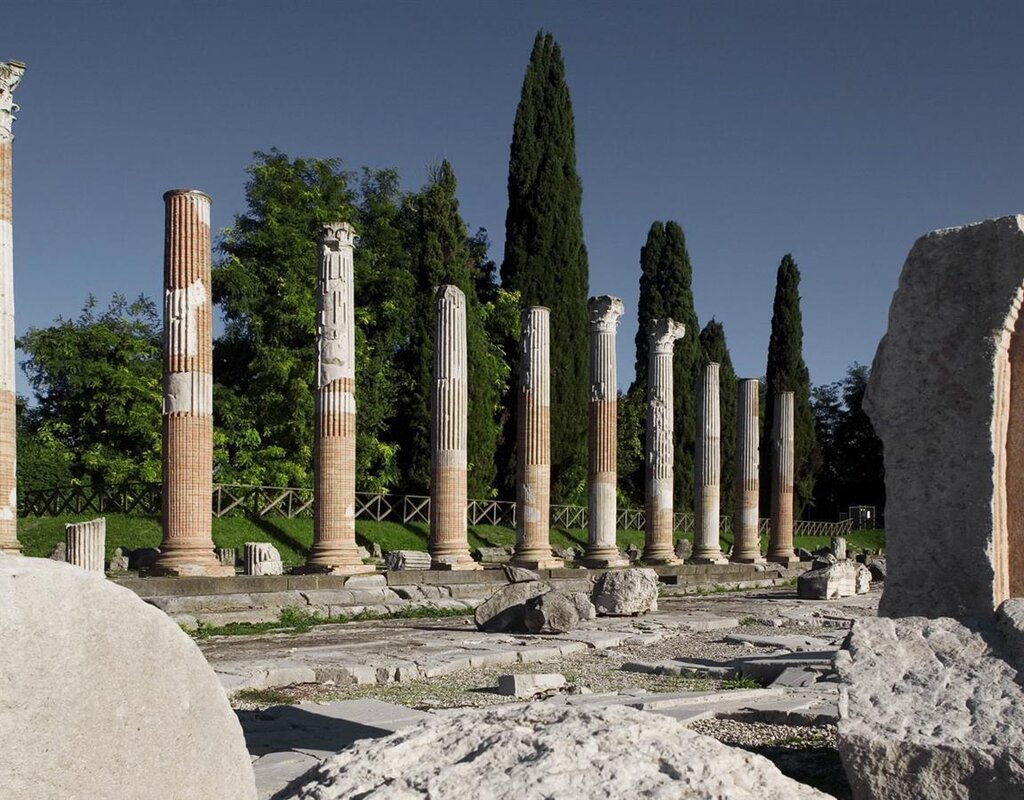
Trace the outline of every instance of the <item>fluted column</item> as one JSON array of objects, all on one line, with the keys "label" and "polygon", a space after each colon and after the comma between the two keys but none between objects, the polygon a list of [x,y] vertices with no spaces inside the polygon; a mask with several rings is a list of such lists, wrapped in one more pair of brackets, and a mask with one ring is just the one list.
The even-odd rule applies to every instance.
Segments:
[{"label": "fluted column", "polygon": [[771,528],[767,559],[774,562],[789,563],[798,561],[793,548],[794,470],[794,392],[781,392],[776,394],[773,425],[772,446]]},{"label": "fluted column", "polygon": [[759,527],[759,383],[757,379],[743,379],[738,382],[736,441],[735,507],[733,525],[734,545],[730,560],[739,563],[756,563],[764,560],[760,552]]},{"label": "fluted column", "polygon": [[616,494],[617,472],[617,390],[615,336],[618,322],[624,311],[621,299],[609,296],[599,296],[588,299],[590,319],[590,357],[589,361],[590,391],[588,443],[589,447],[588,470],[588,543],[582,562],[587,567],[611,567],[628,566],[629,562],[619,554],[616,540],[617,518]]},{"label": "fluted column", "polygon": [[469,554],[467,534],[467,443],[468,407],[466,316],[466,302],[463,292],[454,285],[438,287],[436,295],[436,328],[433,370],[431,449],[431,476],[430,537],[428,547],[434,569],[479,569]]},{"label": "fluted column", "polygon": [[512,561],[515,565],[531,569],[557,568],[564,565],[563,561],[553,556],[549,540],[550,498],[550,356],[549,309],[537,306],[522,311],[518,404],[516,549]]},{"label": "fluted column", "polygon": [[695,522],[694,549],[691,561],[698,563],[723,563],[727,561],[720,548],[720,475],[721,471],[720,446],[720,398],[719,363],[710,363],[702,370],[698,384],[695,455]]},{"label": "fluted column", "polygon": [[13,136],[12,125],[18,107],[13,101],[13,93],[21,80],[25,67],[20,61],[0,62],[0,552],[18,553],[21,549],[17,534],[16,446],[15,385],[16,375],[15,352],[13,262],[12,149]]},{"label": "fluted column", "polygon": [[105,518],[99,518],[91,521],[65,524],[65,538],[67,562],[87,570],[103,573],[105,565]]},{"label": "fluted column", "polygon": [[337,574],[351,574],[374,571],[374,566],[362,564],[355,538],[355,471],[356,445],[354,288],[353,261],[354,230],[347,222],[337,222],[322,226],[320,247],[320,265],[317,294],[317,386],[314,428],[314,541],[306,566],[311,571],[322,571]]},{"label": "fluted column", "polygon": [[210,199],[204,192],[177,188],[164,194],[165,208],[163,462],[163,537],[161,553],[150,572],[184,575],[219,575],[234,574],[217,560],[212,539],[212,331],[211,294]]},{"label": "fluted column", "polygon": [[680,562],[673,549],[674,479],[674,405],[673,352],[675,342],[685,335],[685,326],[670,319],[656,319],[651,321],[649,333],[649,360],[647,384],[646,465],[646,526],[643,559],[650,563],[672,564]]}]

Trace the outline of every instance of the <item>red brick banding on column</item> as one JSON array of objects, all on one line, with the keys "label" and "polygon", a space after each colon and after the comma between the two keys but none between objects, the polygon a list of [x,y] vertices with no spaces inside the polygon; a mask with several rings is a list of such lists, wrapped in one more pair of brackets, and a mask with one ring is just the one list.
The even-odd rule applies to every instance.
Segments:
[{"label": "red brick banding on column", "polygon": [[786,564],[798,561],[793,548],[794,486],[794,392],[781,392],[776,394],[773,428],[772,450],[771,526],[767,560]]},{"label": "red brick banding on column", "polygon": [[736,446],[735,508],[733,522],[734,543],[730,561],[741,563],[756,563],[765,561],[760,552],[759,519],[759,381],[755,379],[741,379],[738,383]]},{"label": "red brick banding on column", "polygon": [[720,479],[721,475],[720,442],[720,364],[710,363],[704,367],[698,380],[695,459],[695,498],[694,507],[695,517],[694,548],[691,561],[697,563],[723,563],[727,561],[720,548]]}]

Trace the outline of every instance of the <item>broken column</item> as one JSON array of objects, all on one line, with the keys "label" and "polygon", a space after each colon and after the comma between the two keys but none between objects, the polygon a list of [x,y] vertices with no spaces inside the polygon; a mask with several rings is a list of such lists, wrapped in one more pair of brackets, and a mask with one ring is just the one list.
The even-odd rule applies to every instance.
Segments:
[{"label": "broken column", "polygon": [[698,383],[695,458],[694,551],[690,561],[697,563],[723,563],[727,561],[720,548],[720,476],[721,470],[720,447],[720,402],[719,363],[709,363],[702,370]]},{"label": "broken column", "polygon": [[161,552],[150,572],[161,574],[194,575],[230,575],[234,572],[217,560],[212,539],[212,369],[210,197],[197,190],[175,189],[164,194],[165,208],[163,468],[163,536]]},{"label": "broken column", "polygon": [[550,359],[549,308],[534,306],[523,311],[520,346],[520,376],[518,402],[516,550],[511,563],[529,569],[561,568],[565,562],[553,556],[549,540],[550,498]]},{"label": "broken column", "polygon": [[764,560],[760,553],[759,521],[759,381],[755,379],[740,379],[738,383],[736,442],[735,508],[733,522],[734,543],[730,561],[740,563],[758,563]]},{"label": "broken column", "polygon": [[0,552],[17,553],[22,549],[17,537],[16,446],[15,382],[16,378],[13,281],[12,126],[17,106],[13,101],[13,93],[21,80],[25,67],[20,61],[0,62]]},{"label": "broken column", "polygon": [[65,524],[65,538],[67,562],[87,570],[103,573],[105,564],[105,518],[99,518],[91,521]]},{"label": "broken column", "polygon": [[643,558],[648,563],[679,564],[673,548],[674,481],[674,408],[673,351],[675,342],[685,335],[685,326],[670,319],[656,319],[651,321],[648,337],[649,347],[646,430],[646,484],[645,543]]},{"label": "broken column", "polygon": [[617,470],[617,393],[615,335],[618,322],[624,310],[621,298],[599,295],[588,300],[590,320],[590,357],[589,361],[590,389],[588,442],[589,449],[588,468],[588,543],[581,563],[589,567],[627,567],[630,561],[619,554],[616,539],[617,517],[616,494]]},{"label": "broken column", "polygon": [[467,535],[467,441],[468,411],[466,301],[463,292],[453,284],[438,287],[436,295],[436,332],[434,345],[431,441],[430,532],[428,547],[434,569],[476,569],[480,567],[470,557]]},{"label": "broken column", "polygon": [[793,546],[794,474],[794,392],[779,392],[776,396],[772,437],[771,527],[767,560],[785,564],[798,562]]},{"label": "broken column", "polygon": [[374,571],[374,566],[362,564],[355,538],[355,469],[356,445],[354,288],[353,261],[354,228],[346,222],[336,222],[324,226],[321,233],[320,264],[317,293],[317,385],[314,432],[314,540],[306,566],[311,570],[343,575]]}]

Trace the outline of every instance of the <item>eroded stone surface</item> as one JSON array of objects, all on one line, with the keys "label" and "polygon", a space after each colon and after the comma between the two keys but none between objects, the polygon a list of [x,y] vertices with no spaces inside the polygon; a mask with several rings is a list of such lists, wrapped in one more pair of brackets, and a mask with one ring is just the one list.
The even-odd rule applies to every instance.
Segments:
[{"label": "eroded stone surface", "polygon": [[628,569],[603,573],[597,580],[592,598],[598,615],[635,615],[657,610],[658,584],[658,577],[653,569]]},{"label": "eroded stone surface", "polygon": [[576,627],[581,619],[575,602],[571,596],[563,592],[552,590],[526,601],[524,616],[525,627],[530,633],[541,634],[554,634],[567,632]]},{"label": "eroded stone surface", "polygon": [[551,590],[551,585],[543,580],[509,584],[500,588],[476,608],[474,616],[477,627],[483,630],[495,632],[521,628],[524,623],[525,603],[529,600]]},{"label": "eroded stone surface", "polygon": [[853,562],[844,561],[808,571],[798,577],[797,585],[798,595],[801,599],[831,599],[851,596],[857,593],[857,583],[858,565]]}]

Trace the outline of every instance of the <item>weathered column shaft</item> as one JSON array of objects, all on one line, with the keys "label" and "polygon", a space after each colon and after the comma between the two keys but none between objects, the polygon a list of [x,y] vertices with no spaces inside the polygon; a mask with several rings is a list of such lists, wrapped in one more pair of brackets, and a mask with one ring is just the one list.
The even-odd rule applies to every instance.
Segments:
[{"label": "weathered column shaft", "polygon": [[467,449],[468,403],[466,319],[466,301],[463,292],[457,286],[447,285],[438,288],[436,295],[436,329],[433,368],[431,447],[431,492],[429,549],[434,567],[445,569],[471,569],[479,567],[469,555],[467,532]]},{"label": "weathered column shaft", "polygon": [[549,309],[537,306],[522,311],[520,351],[520,379],[518,396],[517,473],[517,542],[513,563],[531,569],[556,568],[564,565],[562,560],[553,556],[549,536],[550,504],[550,358]]},{"label": "weathered column shaft", "polygon": [[647,381],[645,523],[646,521],[644,560],[648,562],[667,563],[678,563],[673,547],[674,491],[674,404],[673,351],[675,342],[685,334],[685,326],[670,319],[652,320],[649,334],[649,360]]},{"label": "weathered column shaft", "polygon": [[373,571],[373,567],[361,562],[355,537],[355,471],[356,443],[354,287],[353,260],[354,230],[348,223],[336,222],[322,228],[317,298],[317,386],[314,428],[314,539],[307,566],[311,570],[345,574]]},{"label": "weathered column shaft", "polygon": [[210,196],[195,190],[171,190],[165,194],[165,266],[163,448],[163,542],[153,571],[190,575],[224,574],[225,570],[214,554],[212,536],[212,353]]},{"label": "weathered column shaft", "polygon": [[736,448],[735,507],[733,524],[734,544],[731,560],[735,562],[752,563],[763,560],[760,553],[759,524],[759,381],[755,379],[743,379],[738,382],[736,425]]},{"label": "weathered column shaft", "polygon": [[772,449],[771,526],[768,554],[768,560],[787,563],[798,560],[794,554],[793,543],[794,478],[794,392],[781,392],[776,395],[773,425]]},{"label": "weathered column shaft", "polygon": [[617,515],[616,493],[617,475],[617,391],[615,335],[618,322],[624,311],[622,301],[614,296],[591,297],[587,304],[590,315],[590,357],[589,361],[590,389],[588,442],[588,542],[583,561],[586,566],[604,567],[613,566],[628,566],[628,561],[620,556],[616,543]]},{"label": "weathered column shaft", "polygon": [[20,553],[21,547],[17,537],[16,440],[15,384],[16,380],[14,312],[12,156],[12,124],[18,107],[13,101],[13,94],[24,74],[24,65],[19,62],[0,62],[0,552]]},{"label": "weathered column shaft", "polygon": [[85,522],[66,524],[65,529],[65,537],[67,562],[90,571],[104,572],[105,562],[105,517]]},{"label": "weathered column shaft", "polygon": [[695,480],[695,530],[692,562],[719,563],[725,561],[720,546],[720,476],[721,472],[720,441],[721,416],[720,403],[719,363],[710,363],[702,370],[698,383],[696,425]]}]

